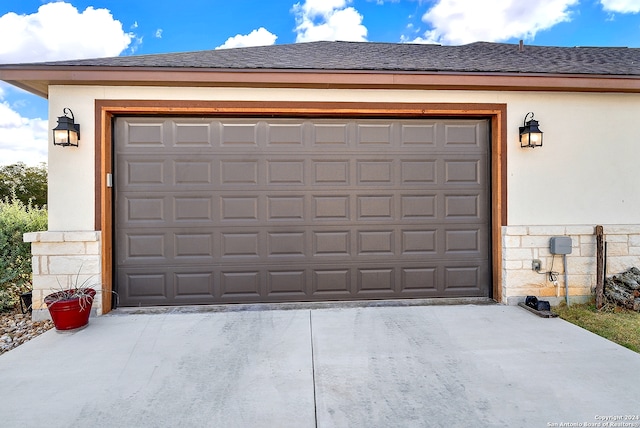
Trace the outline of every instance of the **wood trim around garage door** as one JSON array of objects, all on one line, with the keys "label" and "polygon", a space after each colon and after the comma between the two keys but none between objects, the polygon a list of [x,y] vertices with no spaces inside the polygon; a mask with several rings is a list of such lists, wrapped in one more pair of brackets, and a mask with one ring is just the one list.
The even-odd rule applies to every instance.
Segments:
[{"label": "wood trim around garage door", "polygon": [[[282,117],[370,117],[423,118],[433,117],[466,118],[489,118],[491,126],[491,201],[492,287],[493,299],[502,302],[502,250],[501,227],[506,225],[507,214],[506,163],[506,104],[418,103],[354,103],[310,102],[258,102],[200,101],[128,100],[95,100],[95,168],[96,174],[95,183],[95,228],[102,231],[102,284],[107,291],[113,290],[113,190],[107,186],[107,174],[113,174],[113,150],[112,133],[113,117],[123,115],[183,116]],[[103,314],[112,310],[112,293],[104,292],[102,301]]]}]

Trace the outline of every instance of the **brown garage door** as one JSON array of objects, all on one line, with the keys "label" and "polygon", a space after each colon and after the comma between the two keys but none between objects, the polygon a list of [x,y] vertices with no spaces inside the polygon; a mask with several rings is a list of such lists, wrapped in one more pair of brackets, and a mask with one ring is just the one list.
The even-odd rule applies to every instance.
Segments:
[{"label": "brown garage door", "polygon": [[121,305],[157,305],[477,296],[490,296],[488,124],[485,120],[156,118],[117,118],[115,130],[116,229],[115,244],[118,294]]}]

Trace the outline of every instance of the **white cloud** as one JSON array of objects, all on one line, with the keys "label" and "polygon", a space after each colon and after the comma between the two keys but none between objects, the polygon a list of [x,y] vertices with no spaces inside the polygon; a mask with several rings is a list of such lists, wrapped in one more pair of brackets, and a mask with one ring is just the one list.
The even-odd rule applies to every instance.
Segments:
[{"label": "white cloud", "polygon": [[224,44],[215,48],[216,49],[224,49],[242,47],[273,45],[278,37],[262,27],[257,29],[246,35],[237,34],[237,35],[227,39]]},{"label": "white cloud", "polygon": [[305,14],[310,15],[324,15],[331,14],[335,10],[344,9],[352,0],[307,0],[302,5],[298,3],[293,7],[298,7],[302,9]]},{"label": "white cloud", "polygon": [[0,165],[9,165],[19,162],[23,162],[28,165],[37,165],[42,162],[47,162],[47,149],[49,128],[48,121],[39,118],[33,119],[24,118],[19,113],[12,109],[7,101],[0,101]]},{"label": "white cloud", "polygon": [[0,17],[0,40],[12,42],[0,44],[0,63],[34,62],[55,60],[113,56],[117,56],[131,44],[134,34],[124,32],[120,21],[114,19],[109,10],[89,7],[80,13],[73,5],[63,2],[55,2],[42,5],[35,14],[21,16],[11,12]]},{"label": "white cloud", "polygon": [[306,0],[304,4],[296,3],[292,9],[296,19],[296,42],[306,42],[322,40],[366,41],[367,29],[362,23],[363,16],[353,7],[346,7],[352,0]]},{"label": "white cloud", "polygon": [[608,12],[621,13],[636,13],[640,12],[640,1],[636,0],[600,0],[604,10]]},{"label": "white cloud", "polygon": [[[36,13],[25,15],[10,13],[0,16],[0,40],[11,42],[0,43],[0,63],[34,62],[67,59],[74,59],[94,57],[115,56],[130,48],[133,52],[142,41],[132,33],[125,33],[121,23],[113,18],[109,10],[90,7],[81,12],[69,3],[63,2],[53,2],[41,6]],[[4,165],[20,162],[32,165],[47,161],[47,153],[49,126],[47,119],[23,117],[16,109],[25,101],[12,95],[12,104],[7,101],[8,96],[16,90],[0,83],[0,164]],[[138,28],[136,21],[131,28]]]},{"label": "white cloud", "polygon": [[518,0],[438,0],[436,4],[424,14],[422,20],[430,26],[431,30],[424,33],[424,37],[420,37],[410,41],[420,43],[463,44],[478,41],[503,41],[513,38],[533,39],[537,32],[548,29],[559,23],[571,20],[570,7],[578,4],[579,0],[532,0],[525,2]]},{"label": "white cloud", "polygon": [[423,44],[439,44],[439,42],[430,38],[416,37],[412,39],[408,37],[403,35],[402,37],[401,35],[401,43]]}]

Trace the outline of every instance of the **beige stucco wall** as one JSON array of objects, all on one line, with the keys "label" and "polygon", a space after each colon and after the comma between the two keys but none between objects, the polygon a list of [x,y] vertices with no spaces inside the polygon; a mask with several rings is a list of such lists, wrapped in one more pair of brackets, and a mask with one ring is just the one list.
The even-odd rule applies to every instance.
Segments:
[{"label": "beige stucco wall", "polygon": [[[288,101],[307,101],[461,103],[503,103],[507,105],[508,222],[511,225],[636,224],[640,208],[640,193],[637,188],[637,161],[640,151],[633,125],[640,112],[640,96],[633,94],[438,91],[409,91],[285,89],[111,87],[51,86],[49,99],[50,121],[53,126],[65,107],[71,108],[82,127],[80,148],[49,146],[50,198],[50,230],[93,230],[94,208],[94,99],[232,100]],[[544,133],[544,146],[536,149],[520,149],[518,141],[518,129],[528,111],[533,111]]]},{"label": "beige stucco wall", "polygon": [[[507,227],[503,229],[503,301],[515,302],[530,294],[545,296],[555,295],[548,282],[531,270],[531,258],[540,258],[549,263],[548,238],[555,234],[575,236],[576,252],[567,258],[572,274],[570,295],[584,296],[590,293],[595,281],[595,242],[589,234],[595,224],[609,225],[609,230],[619,230],[640,225],[640,199],[638,167],[640,148],[634,125],[640,112],[640,96],[635,94],[567,93],[463,91],[281,89],[237,88],[187,88],[51,86],[49,101],[49,117],[52,128],[64,107],[71,108],[82,127],[80,147],[54,147],[49,141],[49,231],[94,231],[94,99],[110,99],[258,101],[459,103],[501,103],[507,105],[507,166],[508,216]],[[536,149],[519,148],[518,129],[528,111],[533,111],[544,133],[544,146]],[[624,270],[631,265],[640,265],[640,256],[633,244],[620,261],[610,264]],[[640,239],[635,230],[621,239],[634,243]]]}]

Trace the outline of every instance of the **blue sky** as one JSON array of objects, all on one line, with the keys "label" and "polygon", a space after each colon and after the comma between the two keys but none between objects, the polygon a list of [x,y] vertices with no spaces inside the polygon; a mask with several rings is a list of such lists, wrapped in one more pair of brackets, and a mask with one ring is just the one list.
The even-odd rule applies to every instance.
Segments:
[{"label": "blue sky", "polygon": [[[283,44],[319,40],[337,40],[414,43],[435,43],[457,45],[480,41],[517,43],[521,38],[528,44],[563,46],[617,46],[640,47],[640,0],[297,0],[184,0],[180,1],[162,0],[0,0],[0,63],[34,62],[52,60],[201,50],[259,45]],[[0,166],[20,161],[33,165],[46,160],[49,125],[47,121],[47,101],[0,81]]]}]

